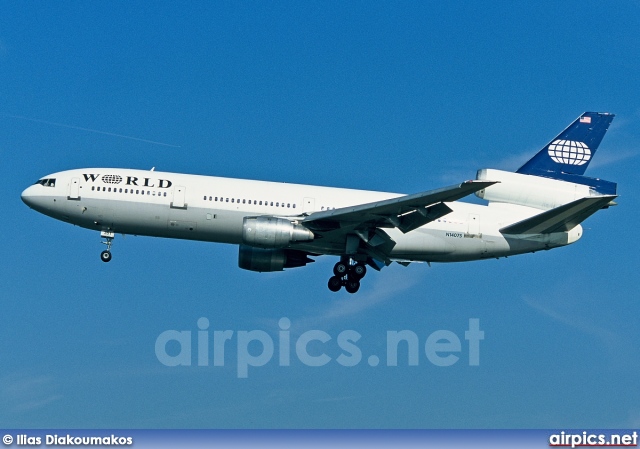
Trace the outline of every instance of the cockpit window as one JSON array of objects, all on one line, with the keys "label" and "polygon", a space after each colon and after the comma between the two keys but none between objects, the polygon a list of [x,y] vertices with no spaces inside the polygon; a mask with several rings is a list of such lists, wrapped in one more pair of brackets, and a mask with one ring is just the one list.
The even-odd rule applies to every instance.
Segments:
[{"label": "cockpit window", "polygon": [[50,178],[48,179],[43,179],[39,180],[34,184],[39,184],[43,186],[50,187],[55,187],[56,178]]}]

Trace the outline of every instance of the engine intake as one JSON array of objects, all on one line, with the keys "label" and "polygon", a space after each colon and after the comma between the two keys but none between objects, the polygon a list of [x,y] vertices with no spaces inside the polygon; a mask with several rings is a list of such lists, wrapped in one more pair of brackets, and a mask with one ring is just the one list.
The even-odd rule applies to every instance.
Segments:
[{"label": "engine intake", "polygon": [[304,266],[308,263],[314,262],[314,260],[307,257],[307,253],[302,251],[285,249],[266,249],[253,247],[244,245],[239,245],[239,251],[238,266],[243,269],[252,271],[263,272],[283,271],[286,268],[291,268]]},{"label": "engine intake", "polygon": [[310,241],[314,239],[314,234],[308,229],[303,226],[291,223],[289,220],[273,217],[263,217],[246,217],[243,221],[242,239],[244,244],[255,247],[262,248],[281,248],[286,246],[293,242]]}]

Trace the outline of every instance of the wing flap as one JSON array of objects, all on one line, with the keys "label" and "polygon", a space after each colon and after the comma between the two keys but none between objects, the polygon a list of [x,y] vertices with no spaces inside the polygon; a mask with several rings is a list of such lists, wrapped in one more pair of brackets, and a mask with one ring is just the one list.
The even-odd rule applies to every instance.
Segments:
[{"label": "wing flap", "polygon": [[500,229],[501,234],[519,235],[526,234],[548,234],[548,233],[569,231],[593,214],[609,204],[617,195],[602,195],[582,198],[542,213]]},{"label": "wing flap", "polygon": [[403,233],[407,233],[452,212],[452,209],[445,204],[441,202],[427,208],[419,208],[402,216],[398,227]]}]

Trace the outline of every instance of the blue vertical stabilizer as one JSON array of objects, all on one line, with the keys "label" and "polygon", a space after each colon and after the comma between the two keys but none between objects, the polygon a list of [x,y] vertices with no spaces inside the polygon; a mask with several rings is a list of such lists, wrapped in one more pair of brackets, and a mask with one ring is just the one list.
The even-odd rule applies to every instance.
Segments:
[{"label": "blue vertical stabilizer", "polygon": [[608,113],[585,112],[568,127],[550,142],[530,160],[517,170],[517,173],[541,176],[558,179],[564,179],[566,175],[583,175],[609,127],[615,115]]}]

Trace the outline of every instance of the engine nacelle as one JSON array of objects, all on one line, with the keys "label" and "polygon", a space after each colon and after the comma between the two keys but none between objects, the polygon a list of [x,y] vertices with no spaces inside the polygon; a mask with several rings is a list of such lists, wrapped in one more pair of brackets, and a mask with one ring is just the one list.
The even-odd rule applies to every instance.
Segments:
[{"label": "engine nacelle", "polygon": [[477,192],[477,196],[485,200],[526,206],[539,209],[548,210],[591,195],[589,185],[578,184],[547,178],[492,169],[483,169],[478,171],[477,180],[483,180],[500,181],[500,182]]},{"label": "engine nacelle", "polygon": [[244,245],[239,245],[239,251],[238,266],[243,269],[252,271],[263,272],[283,271],[286,268],[291,268],[304,266],[315,261],[307,257],[307,253],[302,251],[285,249],[266,249],[253,247]]},{"label": "engine nacelle", "polygon": [[243,221],[242,239],[244,244],[260,248],[281,248],[286,246],[293,242],[310,241],[314,239],[314,234],[308,229],[300,225],[292,223],[288,220],[274,217],[262,216],[260,217],[246,217]]}]

